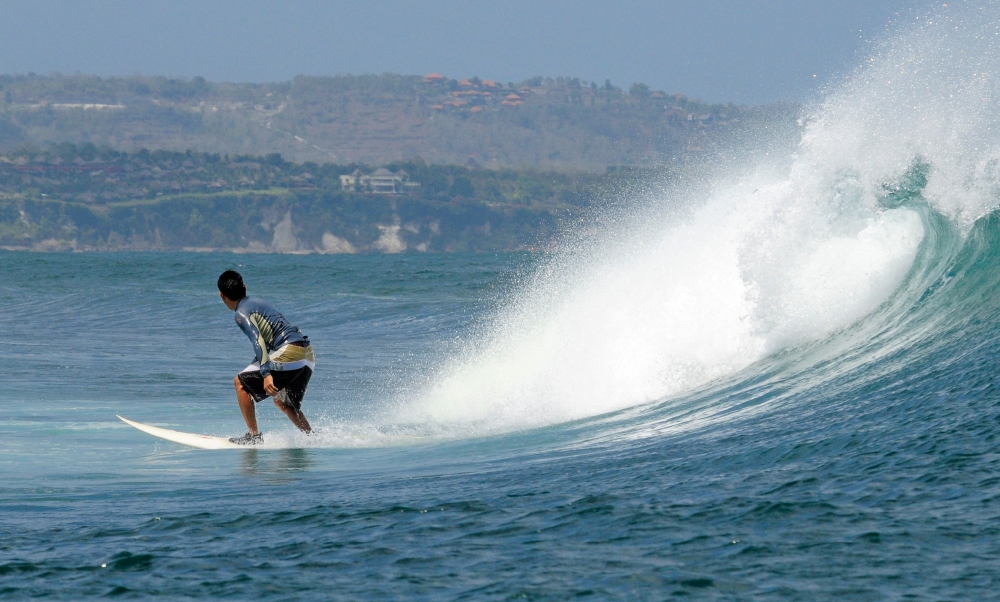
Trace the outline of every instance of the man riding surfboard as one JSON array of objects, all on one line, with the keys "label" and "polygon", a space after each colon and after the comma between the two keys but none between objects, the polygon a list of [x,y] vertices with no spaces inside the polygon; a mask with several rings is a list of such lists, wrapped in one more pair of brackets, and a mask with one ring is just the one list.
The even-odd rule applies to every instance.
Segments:
[{"label": "man riding surfboard", "polygon": [[242,277],[238,272],[227,270],[220,275],[217,283],[221,299],[227,307],[235,312],[235,320],[254,345],[255,360],[234,378],[237,400],[249,431],[241,437],[230,438],[231,442],[243,445],[255,445],[263,442],[263,437],[258,428],[255,413],[255,403],[271,396],[276,406],[303,432],[310,433],[312,428],[301,410],[301,403],[315,365],[315,357],[308,338],[271,306],[261,299],[248,297]]}]

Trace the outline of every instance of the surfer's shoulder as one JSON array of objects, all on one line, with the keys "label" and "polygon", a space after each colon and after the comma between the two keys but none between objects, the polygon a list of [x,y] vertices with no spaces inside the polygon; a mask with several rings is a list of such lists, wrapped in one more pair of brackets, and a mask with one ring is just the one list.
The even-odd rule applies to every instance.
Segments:
[{"label": "surfer's shoulder", "polygon": [[239,300],[234,310],[235,316],[235,320],[239,323],[243,321],[251,313],[254,304],[252,297],[246,296]]},{"label": "surfer's shoulder", "polygon": [[274,308],[267,302],[260,298],[248,296],[241,300],[237,306],[236,311],[239,313],[249,314],[255,312],[255,311],[263,313],[273,312]]}]

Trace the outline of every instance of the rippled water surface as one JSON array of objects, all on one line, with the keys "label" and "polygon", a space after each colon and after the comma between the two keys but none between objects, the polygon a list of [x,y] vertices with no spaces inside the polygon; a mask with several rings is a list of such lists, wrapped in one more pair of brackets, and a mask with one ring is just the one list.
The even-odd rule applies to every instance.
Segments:
[{"label": "rippled water surface", "polygon": [[[436,359],[455,351],[454,338],[468,336],[500,290],[514,285],[533,262],[529,256],[290,257],[176,254],[0,254],[0,298],[10,342],[0,435],[0,595],[70,599],[90,596],[294,599],[554,599],[590,595],[603,599],[665,598],[686,593],[709,599],[964,599],[996,590],[1000,530],[999,399],[993,383],[998,330],[992,257],[996,225],[986,221],[974,237],[981,257],[955,260],[953,278],[925,299],[877,328],[906,328],[907,346],[879,344],[845,353],[835,339],[777,356],[684,396],[572,422],[494,434],[401,422],[394,408]],[[321,433],[315,440],[299,440],[273,407],[261,407],[262,427],[278,449],[204,452],[158,441],[119,422],[114,414],[173,428],[223,434],[243,432],[229,381],[252,352],[213,290],[216,273],[231,266],[243,270],[253,292],[271,300],[314,339],[320,363],[304,407]],[[933,324],[943,304],[953,310],[949,319]]]},{"label": "rippled water surface", "polygon": [[[790,157],[773,158],[767,141],[735,153],[717,173],[708,171],[644,198],[617,201],[579,238],[569,231],[551,255],[274,256],[219,254],[43,254],[0,252],[0,326],[5,336],[0,413],[0,597],[62,599],[101,597],[189,599],[650,600],[685,596],[710,600],[990,600],[1000,588],[1000,399],[996,380],[1000,319],[1000,2],[983,1],[940,5],[929,17],[906,22],[820,103],[803,114],[801,142]],[[242,271],[252,294],[271,301],[312,339],[319,360],[303,408],[317,431],[311,438],[297,433],[272,405],[260,407],[263,448],[205,452],[154,439],[116,420],[115,414],[166,428],[222,435],[245,432],[230,383],[252,352],[217,295],[214,280],[227,267]]]}]

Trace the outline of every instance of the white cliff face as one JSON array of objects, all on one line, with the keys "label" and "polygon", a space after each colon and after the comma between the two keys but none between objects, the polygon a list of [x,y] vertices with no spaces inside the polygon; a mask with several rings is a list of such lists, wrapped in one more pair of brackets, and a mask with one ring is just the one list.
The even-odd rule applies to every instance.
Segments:
[{"label": "white cliff face", "polygon": [[382,233],[378,240],[375,241],[374,246],[377,249],[385,253],[400,253],[406,250],[406,243],[398,236],[401,228],[399,225],[386,226],[380,225],[378,227]]},{"label": "white cliff face", "polygon": [[[346,239],[328,232],[324,233],[321,240],[321,246],[315,246],[311,249],[303,248],[295,233],[295,229],[290,209],[279,222],[273,226],[273,236],[271,244],[266,247],[257,243],[258,249],[253,249],[255,243],[251,243],[247,250],[255,250],[259,252],[298,253],[317,252],[327,254],[354,254],[360,250]],[[377,251],[390,254],[401,253],[407,250],[407,245],[400,236],[402,226],[397,225],[377,225],[381,233],[378,239],[373,243],[372,248]]]},{"label": "white cliff face", "polygon": [[299,244],[294,232],[294,227],[291,215],[291,211],[288,211],[280,222],[275,225],[271,248],[274,252],[287,253],[295,252],[299,250]]},{"label": "white cliff face", "polygon": [[357,248],[347,240],[327,232],[322,236],[322,253],[333,254],[352,254],[357,252]]}]

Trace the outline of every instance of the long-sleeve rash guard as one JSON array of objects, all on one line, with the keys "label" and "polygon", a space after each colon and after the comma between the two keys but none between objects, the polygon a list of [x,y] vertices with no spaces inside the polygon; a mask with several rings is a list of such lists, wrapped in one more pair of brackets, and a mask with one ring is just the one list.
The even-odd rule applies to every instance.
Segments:
[{"label": "long-sleeve rash guard", "polygon": [[311,348],[292,347],[274,357],[274,352],[292,343],[305,342],[308,346],[308,340],[297,327],[291,324],[277,311],[270,305],[261,299],[245,297],[237,305],[235,312],[235,321],[252,342],[255,353],[255,363],[259,364],[261,374],[266,376],[273,370],[289,370],[308,365],[312,368],[314,360]]}]

